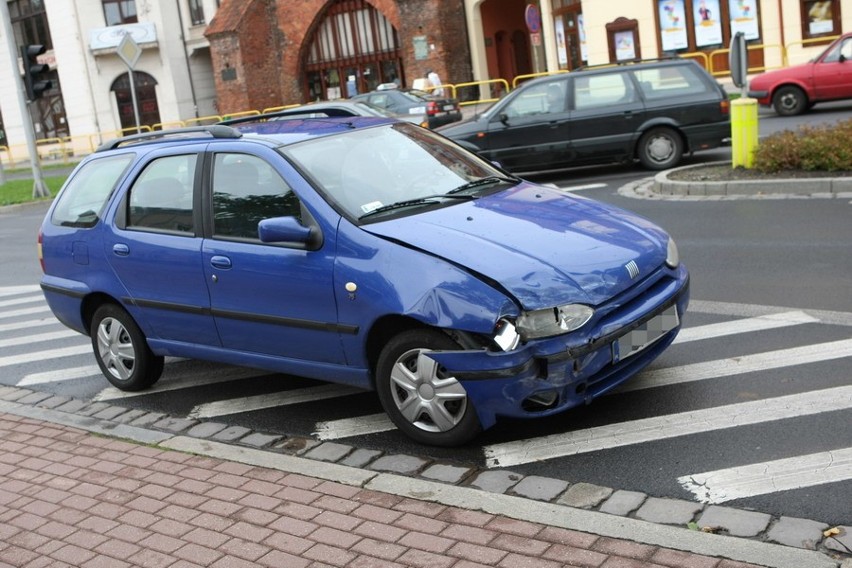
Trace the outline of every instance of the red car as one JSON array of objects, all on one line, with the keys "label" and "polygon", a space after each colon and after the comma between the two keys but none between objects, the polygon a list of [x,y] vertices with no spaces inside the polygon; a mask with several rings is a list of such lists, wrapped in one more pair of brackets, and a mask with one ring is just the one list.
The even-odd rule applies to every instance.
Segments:
[{"label": "red car", "polygon": [[759,104],[767,106],[771,104],[779,115],[790,116],[804,112],[816,103],[844,99],[852,99],[852,33],[846,33],[833,42],[822,54],[806,63],[757,75],[750,81],[749,97],[756,98]]}]

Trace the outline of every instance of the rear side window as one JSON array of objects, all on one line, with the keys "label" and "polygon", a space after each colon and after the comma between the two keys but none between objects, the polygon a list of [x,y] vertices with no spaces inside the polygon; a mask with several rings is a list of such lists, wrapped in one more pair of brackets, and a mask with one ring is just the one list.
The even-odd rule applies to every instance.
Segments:
[{"label": "rear side window", "polygon": [[651,100],[700,94],[707,92],[708,88],[706,83],[701,76],[699,69],[691,65],[679,65],[673,66],[632,70],[638,82],[646,100]]},{"label": "rear side window", "polygon": [[135,157],[135,154],[124,154],[92,160],[85,163],[69,181],[61,193],[51,218],[52,223],[63,226],[86,228],[93,227],[100,219],[104,209],[117,184]]},{"label": "rear side window", "polygon": [[146,230],[175,232],[193,234],[193,186],[197,153],[159,158],[151,162],[138,177],[130,191],[127,227]]}]

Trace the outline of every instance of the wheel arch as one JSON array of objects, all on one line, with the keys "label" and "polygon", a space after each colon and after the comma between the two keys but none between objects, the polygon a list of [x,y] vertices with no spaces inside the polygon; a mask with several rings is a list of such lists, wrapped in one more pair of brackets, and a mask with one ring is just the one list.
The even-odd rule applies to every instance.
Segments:
[{"label": "wheel arch", "polygon": [[371,383],[375,389],[376,371],[379,356],[383,348],[390,339],[400,333],[413,329],[438,329],[414,318],[408,316],[392,314],[381,317],[373,324],[368,333],[365,345]]},{"label": "wheel arch", "polygon": [[121,302],[110,295],[102,292],[94,292],[86,296],[81,303],[81,319],[85,326],[86,334],[90,333],[92,323],[95,312],[102,306],[106,304],[113,304],[123,309]]},{"label": "wheel arch", "polygon": [[668,128],[676,133],[679,137],[683,146],[684,152],[690,151],[688,138],[684,133],[677,122],[672,119],[664,117],[659,117],[644,123],[635,133],[633,141],[633,158],[638,160],[640,147],[639,145],[642,138],[648,131],[654,128],[661,127]]}]

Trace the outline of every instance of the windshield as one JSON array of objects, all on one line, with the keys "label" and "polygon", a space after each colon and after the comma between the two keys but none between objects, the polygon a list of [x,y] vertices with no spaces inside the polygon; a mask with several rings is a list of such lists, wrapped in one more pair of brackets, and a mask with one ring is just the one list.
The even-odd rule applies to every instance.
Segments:
[{"label": "windshield", "polygon": [[[490,190],[499,183],[516,183],[515,178],[510,178],[490,164],[430,131],[403,122],[377,127],[354,130],[340,135],[319,138],[282,148],[281,151],[311,177],[321,192],[351,218],[359,219],[380,209],[405,213],[416,212],[418,206],[448,205],[462,201],[457,195],[462,192],[474,195]],[[388,208],[391,204],[404,204],[405,208]],[[371,219],[380,219],[383,215],[370,215]],[[484,178],[489,181],[475,184]]]}]

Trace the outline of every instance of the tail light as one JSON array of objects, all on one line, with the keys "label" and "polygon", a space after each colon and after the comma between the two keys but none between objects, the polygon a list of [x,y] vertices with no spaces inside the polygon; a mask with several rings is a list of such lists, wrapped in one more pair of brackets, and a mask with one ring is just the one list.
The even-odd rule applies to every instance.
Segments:
[{"label": "tail light", "polygon": [[720,109],[723,115],[728,115],[730,111],[730,100],[726,98],[720,102]]},{"label": "tail light", "polygon": [[437,103],[433,101],[431,101],[427,103],[426,110],[427,115],[432,116],[436,115],[439,111],[439,107]]},{"label": "tail light", "polygon": [[41,229],[39,229],[37,240],[37,249],[38,259],[41,266],[42,271],[46,273],[43,255],[43,233]]}]

